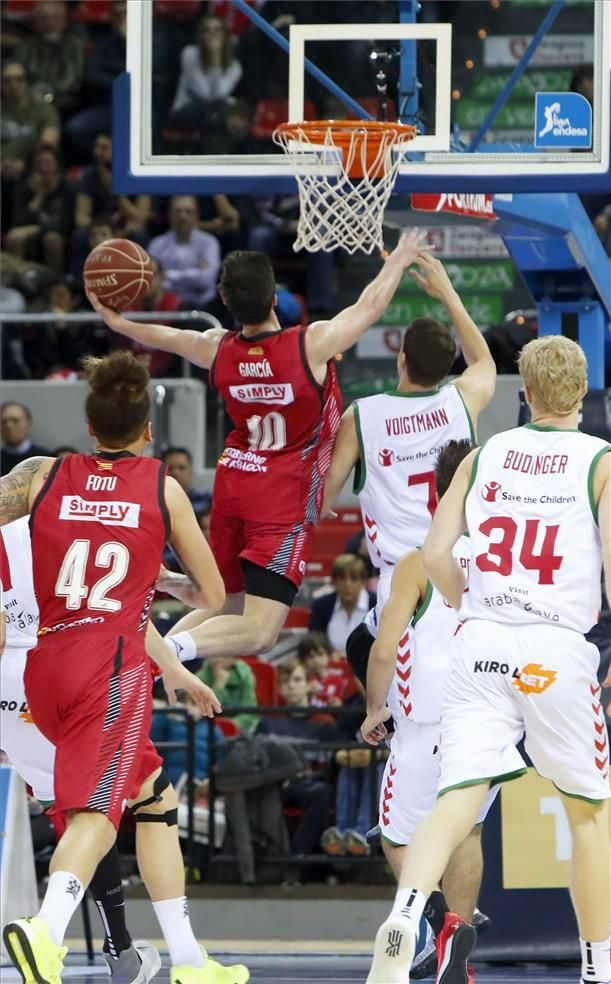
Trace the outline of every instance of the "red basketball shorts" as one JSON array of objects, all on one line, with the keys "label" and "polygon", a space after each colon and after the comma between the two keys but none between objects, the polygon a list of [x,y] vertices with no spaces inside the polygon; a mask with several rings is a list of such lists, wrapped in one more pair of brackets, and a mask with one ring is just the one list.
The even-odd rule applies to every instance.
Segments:
[{"label": "red basketball shorts", "polygon": [[313,525],[307,524],[274,522],[246,519],[228,512],[222,500],[213,504],[210,528],[210,544],[225,585],[228,595],[244,591],[244,580],[241,561],[250,562],[288,579],[299,589],[312,553]]},{"label": "red basketball shorts", "polygon": [[24,681],[28,704],[35,724],[56,747],[54,782],[56,811],[88,809],[103,812],[118,829],[127,800],[136,798],[144,780],[161,767],[162,761],[149,738],[152,708],[150,664],[146,655],[143,638],[105,633],[67,630],[57,636],[44,638],[28,655]]}]

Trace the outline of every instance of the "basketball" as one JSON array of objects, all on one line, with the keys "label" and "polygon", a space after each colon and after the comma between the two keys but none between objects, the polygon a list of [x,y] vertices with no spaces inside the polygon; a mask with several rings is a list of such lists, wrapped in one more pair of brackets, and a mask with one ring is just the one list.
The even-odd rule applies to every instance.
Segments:
[{"label": "basketball", "polygon": [[151,260],[147,252],[137,244],[127,239],[114,238],[104,241],[90,252],[84,264],[84,279],[86,287],[94,292],[104,304],[119,310],[129,308],[142,298],[150,286],[153,278],[154,272]]}]

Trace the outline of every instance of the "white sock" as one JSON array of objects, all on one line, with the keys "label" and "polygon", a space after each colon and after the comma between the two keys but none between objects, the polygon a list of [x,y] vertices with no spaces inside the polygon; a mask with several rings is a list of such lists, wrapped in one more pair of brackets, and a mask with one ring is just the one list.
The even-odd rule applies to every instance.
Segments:
[{"label": "white sock", "polygon": [[189,632],[184,631],[172,636],[165,636],[165,641],[173,646],[179,660],[183,663],[197,658],[197,647],[192,637]]},{"label": "white sock", "polygon": [[173,967],[185,965],[200,967],[204,966],[205,956],[194,935],[190,921],[187,897],[183,897],[152,903],[170,954],[171,963]]},{"label": "white sock", "polygon": [[611,948],[609,939],[602,942],[591,942],[580,939],[582,963],[582,977],[584,981],[600,982],[604,984],[611,982]]},{"label": "white sock", "polygon": [[406,889],[398,889],[395,898],[392,910],[391,915],[395,916],[399,915],[409,920],[411,928],[418,938],[420,922],[427,901],[426,896],[420,891],[414,888],[408,888]]},{"label": "white sock", "polygon": [[83,897],[84,891],[82,883],[75,875],[65,871],[56,871],[50,876],[44,899],[38,916],[48,924],[49,929],[52,940],[57,946],[61,946],[69,923]]}]

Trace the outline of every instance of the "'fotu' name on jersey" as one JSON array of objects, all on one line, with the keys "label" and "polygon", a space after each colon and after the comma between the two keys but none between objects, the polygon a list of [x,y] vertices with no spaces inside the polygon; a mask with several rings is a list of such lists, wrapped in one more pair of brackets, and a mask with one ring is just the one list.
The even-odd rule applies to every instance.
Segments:
[{"label": "'fotu' name on jersey", "polygon": [[432,430],[449,425],[449,419],[444,407],[430,412],[426,412],[415,414],[396,417],[386,418],[385,421],[386,432],[388,436],[394,436],[414,434]]},{"label": "'fotu' name on jersey", "polygon": [[256,362],[240,362],[238,368],[241,376],[249,378],[269,378],[273,376],[272,368],[268,360],[266,359]]}]

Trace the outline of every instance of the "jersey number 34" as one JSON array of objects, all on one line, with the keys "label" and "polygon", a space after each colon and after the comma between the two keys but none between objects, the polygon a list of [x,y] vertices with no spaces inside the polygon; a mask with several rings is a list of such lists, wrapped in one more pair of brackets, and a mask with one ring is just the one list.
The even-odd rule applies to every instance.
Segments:
[{"label": "jersey number 34", "polygon": [[[554,584],[554,573],[560,569],[564,557],[554,553],[559,525],[543,526],[544,534],[539,553],[534,553],[541,524],[539,520],[525,520],[525,529],[519,556],[519,562],[525,569],[539,572],[538,584],[547,585]],[[479,569],[484,572],[491,572],[508,577],[514,569],[514,548],[518,532],[518,524],[510,517],[491,517],[480,525],[479,532],[489,538],[498,533],[502,534],[500,540],[490,543],[487,551],[476,556],[475,561]]]}]

